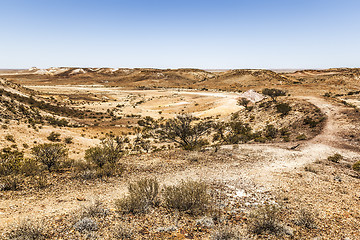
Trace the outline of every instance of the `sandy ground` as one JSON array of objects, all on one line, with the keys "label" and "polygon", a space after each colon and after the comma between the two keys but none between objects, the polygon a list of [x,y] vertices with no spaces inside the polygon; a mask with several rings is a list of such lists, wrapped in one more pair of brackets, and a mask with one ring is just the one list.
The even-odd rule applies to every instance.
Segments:
[{"label": "sandy ground", "polygon": [[237,100],[241,94],[230,92],[208,92],[192,90],[183,90],[177,89],[171,90],[128,90],[123,88],[117,87],[110,88],[97,85],[85,86],[78,85],[78,86],[52,86],[25,86],[31,89],[36,90],[46,95],[59,95],[63,96],[80,95],[84,95],[93,96],[103,101],[92,102],[90,101],[76,101],[73,106],[83,109],[89,109],[96,112],[104,112],[108,110],[115,110],[117,116],[131,115],[132,114],[144,116],[150,116],[154,118],[164,117],[166,118],[173,117],[177,114],[186,113],[191,113],[195,116],[202,117],[210,117],[214,116],[225,117],[236,111],[240,110],[242,107],[237,105]]},{"label": "sandy ground", "polygon": [[[357,151],[343,148],[344,141],[340,138],[343,128],[350,124],[338,119],[343,106],[328,102],[322,98],[316,97],[298,97],[309,101],[321,109],[327,116],[327,121],[323,133],[308,141],[302,141],[299,147],[294,150],[289,149],[297,143],[269,144],[246,144],[231,146],[222,146],[221,153],[228,154],[232,160],[230,161],[201,164],[193,164],[182,168],[156,172],[156,176],[161,183],[171,184],[187,178],[201,179],[209,182],[221,181],[235,188],[238,194],[245,194],[249,186],[263,192],[283,186],[284,174],[295,172],[307,165],[326,158],[335,153],[341,153],[349,162],[353,162],[360,156]],[[115,179],[111,181],[88,185],[75,189],[68,187],[48,193],[33,194],[7,199],[0,199],[0,226],[5,228],[9,224],[19,219],[27,217],[53,216],[73,211],[79,207],[79,198],[84,198],[88,200],[96,198],[112,206],[114,199],[118,198],[124,194],[126,187],[126,182],[132,179],[137,179],[141,176],[152,175],[145,172],[140,175],[129,173],[125,179]],[[236,94],[206,93],[205,96],[214,98],[214,102],[222,106],[229,104],[236,98]],[[182,105],[186,102],[191,101],[190,97],[198,97],[200,93],[183,91],[179,93],[174,91],[168,95],[177,94],[186,99],[167,104],[177,104]],[[162,166],[164,159],[153,159],[148,161],[139,161],[139,165],[150,169],[154,166]],[[153,97],[160,92],[154,91]],[[246,159],[254,159],[247,163]]]}]

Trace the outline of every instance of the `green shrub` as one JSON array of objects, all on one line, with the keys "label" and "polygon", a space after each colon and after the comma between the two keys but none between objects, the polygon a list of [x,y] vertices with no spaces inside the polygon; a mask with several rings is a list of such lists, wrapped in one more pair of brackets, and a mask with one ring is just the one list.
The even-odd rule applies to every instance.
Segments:
[{"label": "green shrub", "polygon": [[356,161],[358,162],[354,163],[352,167],[353,169],[354,170],[358,172],[360,172],[360,161]]},{"label": "green shrub", "polygon": [[93,147],[86,150],[85,153],[85,159],[90,162],[101,168],[106,164],[116,164],[121,157],[123,156],[124,152],[124,144],[127,140],[124,138],[117,137],[115,138],[112,137],[105,139],[101,142],[100,146]]},{"label": "green shrub", "polygon": [[265,137],[269,139],[272,139],[276,137],[278,130],[273,126],[275,125],[266,125],[264,132],[265,132]]},{"label": "green shrub", "polygon": [[297,136],[296,139],[299,140],[306,140],[307,138],[305,134],[301,134]]},{"label": "green shrub", "polygon": [[199,213],[205,210],[209,200],[209,196],[207,192],[207,186],[204,182],[194,181],[188,180],[190,181],[183,181],[179,184],[175,186],[168,186],[164,188],[163,193],[164,203],[167,208],[174,209],[187,212],[193,214]]},{"label": "green shrub", "polygon": [[51,171],[55,169],[59,166],[60,162],[61,161],[67,159],[68,154],[68,150],[61,144],[47,143],[43,143],[45,144],[40,144],[32,148],[32,153],[37,161],[41,162],[42,164],[46,165],[48,170]]},{"label": "green shrub", "polygon": [[292,109],[291,106],[287,103],[280,103],[275,106],[277,111],[277,112],[281,114],[281,116],[285,116],[288,115],[288,114],[291,110]]},{"label": "green shrub", "polygon": [[127,196],[121,199],[119,199],[114,203],[119,211],[126,212],[139,213],[146,212],[149,208],[158,205],[159,182],[155,179],[145,178],[133,183],[129,183],[128,188],[129,192]]},{"label": "green shrub", "polygon": [[6,140],[11,142],[15,142],[15,139],[13,135],[7,134],[5,137]]},{"label": "green shrub", "polygon": [[16,176],[6,176],[0,180],[0,190],[3,191],[15,191],[20,189],[21,187],[21,183],[22,183],[21,179]]},{"label": "green shrub", "polygon": [[73,143],[73,138],[71,137],[66,137],[64,140],[64,141],[66,144],[70,144]]},{"label": "green shrub", "polygon": [[34,176],[38,174],[41,170],[41,169],[37,161],[33,159],[24,159],[21,164],[20,167],[19,172],[25,175],[26,176]]},{"label": "green shrub", "polygon": [[339,161],[343,159],[343,156],[340,154],[337,153],[333,155],[328,157],[327,160],[337,163],[339,163]]},{"label": "green shrub", "polygon": [[282,90],[278,89],[270,89],[266,88],[262,90],[262,94],[266,95],[271,97],[274,102],[276,102],[277,98],[277,97],[281,96],[285,96],[286,94],[286,92]]},{"label": "green shrub", "polygon": [[4,148],[0,154],[0,176],[6,176],[12,174],[16,174],[19,172],[23,158],[23,152],[18,151],[16,150],[12,150],[9,148]]},{"label": "green shrub", "polygon": [[61,134],[60,133],[52,132],[51,132],[49,136],[47,138],[48,140],[53,142],[57,142],[61,141],[60,136]]}]

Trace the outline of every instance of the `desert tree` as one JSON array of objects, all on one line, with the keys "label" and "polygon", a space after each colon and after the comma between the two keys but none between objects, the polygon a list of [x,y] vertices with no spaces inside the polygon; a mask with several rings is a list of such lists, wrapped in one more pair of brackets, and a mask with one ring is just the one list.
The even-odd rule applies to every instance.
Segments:
[{"label": "desert tree", "polygon": [[156,120],[150,118],[146,118],[143,120],[138,122],[140,126],[142,126],[146,129],[150,136],[156,139],[173,142],[180,145],[180,147],[186,150],[193,150],[198,149],[207,144],[207,142],[204,136],[210,132],[214,123],[210,120],[202,120],[191,115],[187,114],[182,115],[177,115],[175,118],[166,120],[162,119]]},{"label": "desert tree", "polygon": [[272,101],[276,102],[277,98],[277,97],[281,96],[285,96],[286,94],[286,92],[284,90],[272,88],[273,89],[266,88],[262,90],[262,94],[266,95],[270,97],[271,97]]}]

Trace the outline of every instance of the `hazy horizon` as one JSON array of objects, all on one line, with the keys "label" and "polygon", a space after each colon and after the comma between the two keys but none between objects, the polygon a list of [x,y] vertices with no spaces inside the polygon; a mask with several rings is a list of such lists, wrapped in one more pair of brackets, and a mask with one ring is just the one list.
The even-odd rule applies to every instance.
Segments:
[{"label": "hazy horizon", "polygon": [[0,19],[3,23],[0,41],[0,69],[26,69],[34,66],[41,68],[64,66],[93,67],[153,68],[168,69],[187,68],[210,69],[317,69],[347,67],[359,67],[360,41],[360,17],[358,13],[360,2],[353,0],[338,1],[334,0],[300,1],[275,0],[271,1],[259,0],[249,1],[243,0],[203,1],[175,0],[171,1],[159,0],[146,1],[140,0],[69,1],[23,0],[2,1]]}]

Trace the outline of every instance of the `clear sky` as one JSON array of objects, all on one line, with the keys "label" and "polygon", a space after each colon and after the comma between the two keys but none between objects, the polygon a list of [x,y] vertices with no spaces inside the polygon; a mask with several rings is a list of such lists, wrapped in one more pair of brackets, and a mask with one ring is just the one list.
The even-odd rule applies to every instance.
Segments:
[{"label": "clear sky", "polygon": [[34,66],[45,68],[53,66],[105,67],[201,68],[317,68],[340,67],[360,67],[360,0],[97,0],[0,0],[0,68],[26,68]]}]

